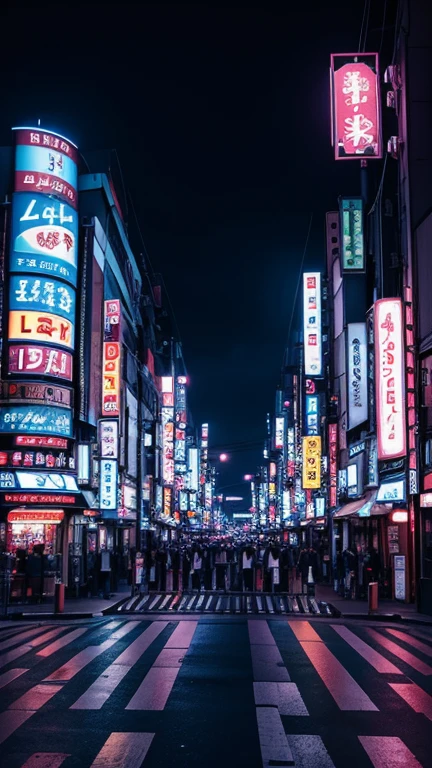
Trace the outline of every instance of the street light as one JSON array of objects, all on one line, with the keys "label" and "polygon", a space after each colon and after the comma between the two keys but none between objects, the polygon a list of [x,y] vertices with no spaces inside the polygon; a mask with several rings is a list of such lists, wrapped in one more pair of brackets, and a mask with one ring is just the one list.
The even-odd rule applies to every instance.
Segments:
[{"label": "street light", "polygon": [[219,461],[222,462],[226,462],[230,459],[229,458],[228,454],[224,453],[221,453],[219,457]]}]

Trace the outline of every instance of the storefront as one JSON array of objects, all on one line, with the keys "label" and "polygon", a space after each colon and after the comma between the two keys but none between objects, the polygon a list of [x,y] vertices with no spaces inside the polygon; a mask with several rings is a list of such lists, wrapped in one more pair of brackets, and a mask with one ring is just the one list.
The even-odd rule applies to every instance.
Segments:
[{"label": "storefront", "polygon": [[406,508],[388,503],[378,503],[379,491],[375,490],[366,493],[363,497],[345,505],[333,514],[335,590],[345,597],[352,598],[367,598],[368,584],[372,581],[379,581],[379,594],[382,599],[396,599],[409,602],[410,594],[408,579],[407,555],[408,551],[408,516]]}]

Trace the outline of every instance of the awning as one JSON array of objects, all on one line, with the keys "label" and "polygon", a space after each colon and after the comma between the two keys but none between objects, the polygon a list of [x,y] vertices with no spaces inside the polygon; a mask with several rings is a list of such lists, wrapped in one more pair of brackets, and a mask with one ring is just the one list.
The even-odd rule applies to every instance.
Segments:
[{"label": "awning", "polygon": [[333,514],[333,519],[341,519],[351,517],[358,514],[362,508],[374,502],[376,497],[376,490],[372,490],[367,492],[363,497],[352,502],[346,504]]}]

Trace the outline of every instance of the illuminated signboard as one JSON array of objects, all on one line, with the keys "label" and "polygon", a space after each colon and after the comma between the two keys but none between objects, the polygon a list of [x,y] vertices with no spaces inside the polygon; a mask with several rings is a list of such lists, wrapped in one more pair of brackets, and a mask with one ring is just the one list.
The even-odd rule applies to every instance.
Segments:
[{"label": "illuminated signboard", "polygon": [[[51,133],[38,133],[35,129],[23,130],[17,129],[16,134],[15,175],[15,192],[43,192],[61,197],[76,208],[77,202],[77,157],[76,148],[68,141]],[[48,137],[48,141],[44,142],[44,137]]]},{"label": "illuminated signboard", "polygon": [[168,487],[163,487],[163,514],[166,518],[171,516],[172,496],[172,488]]},{"label": "illuminated signboard", "polygon": [[15,402],[36,402],[55,403],[70,407],[72,404],[72,390],[65,387],[54,385],[38,383],[0,383],[0,397],[11,400]]},{"label": "illuminated signboard", "polygon": [[194,491],[198,491],[199,484],[198,449],[194,448],[190,448],[188,452],[189,483],[189,488]]},{"label": "illuminated signboard", "polygon": [[342,198],[340,206],[342,241],[342,266],[343,270],[348,272],[355,271],[364,271],[365,267],[365,259],[363,223],[363,202],[362,198]]},{"label": "illuminated signboard", "polygon": [[208,483],[205,483],[205,507],[207,511],[211,511],[212,507],[212,485],[210,482],[206,482]]},{"label": "illuminated signboard", "polygon": [[332,138],[336,160],[346,159],[375,158],[382,158],[378,64],[378,54],[358,53],[352,54],[332,54],[331,60],[332,114]]},{"label": "illuminated signboard", "polygon": [[64,517],[64,512],[61,510],[56,510],[41,510],[35,511],[21,510],[17,510],[9,512],[7,518],[9,523],[20,522],[18,523],[27,522],[31,522],[35,523],[38,522],[46,524],[57,524],[61,523]]},{"label": "illuminated signboard", "polygon": [[20,435],[15,437],[14,441],[16,446],[42,447],[67,449],[68,444],[68,440],[61,438],[48,436],[44,437],[36,436],[22,436]]},{"label": "illuminated signboard", "polygon": [[120,412],[120,373],[121,347],[119,342],[104,342],[103,347],[103,367],[102,372],[103,384],[103,396],[102,411],[103,415],[119,416]]},{"label": "illuminated signboard", "polygon": [[119,416],[120,412],[121,380],[121,354],[120,331],[121,310],[119,300],[110,300],[104,302],[104,332],[103,355],[102,378],[102,416]]},{"label": "illuminated signboard", "polygon": [[0,410],[0,433],[12,433],[16,432],[25,433],[38,433],[62,435],[68,437],[72,437],[72,411],[63,407],[39,405],[25,405],[21,406],[15,405],[3,405]]},{"label": "illuminated signboard", "polygon": [[295,432],[294,427],[288,427],[287,432],[287,471],[288,477],[294,477],[295,473]]},{"label": "illuminated signboard", "polygon": [[28,450],[18,450],[0,451],[0,466],[25,467],[30,468],[34,467],[38,468],[57,469],[75,469],[75,458],[71,454],[61,451],[55,455],[51,449],[40,449],[36,451]]},{"label": "illuminated signboard", "polygon": [[38,342],[47,342],[73,349],[74,343],[74,326],[71,321],[54,314],[45,312],[30,311],[15,311],[9,312],[9,340],[22,340]]},{"label": "illuminated signboard", "polygon": [[353,323],[347,325],[347,371],[348,407],[348,429],[353,429],[367,420],[368,416],[367,359],[367,344],[366,323]]},{"label": "illuminated signboard", "polygon": [[303,478],[302,487],[305,489],[319,489],[321,486],[321,437],[303,437]]},{"label": "illuminated signboard", "polygon": [[305,408],[306,434],[311,436],[318,435],[319,431],[319,398],[315,395],[306,395],[305,402]]},{"label": "illuminated signboard", "polygon": [[404,502],[406,501],[406,486],[405,479],[395,479],[395,480],[386,482],[381,484],[377,493],[376,501],[381,503]]},{"label": "illuminated signboard", "polygon": [[323,517],[325,514],[325,498],[323,497],[315,497],[314,501],[315,511],[315,517]]},{"label": "illuminated signboard", "polygon": [[328,426],[329,465],[329,503],[330,507],[337,507],[337,424],[331,422]]},{"label": "illuminated signboard", "polygon": [[321,277],[320,273],[303,273],[303,295],[304,299],[303,310],[304,342],[304,357],[305,375],[312,377],[322,376],[322,348],[321,325]]},{"label": "illuminated signboard", "polygon": [[284,417],[276,417],[275,422],[275,450],[282,450],[284,445],[284,430],[285,422]]},{"label": "illuminated signboard", "polygon": [[381,460],[398,458],[406,455],[405,391],[405,380],[403,338],[403,320],[402,303],[400,299],[381,299],[374,304],[375,354],[375,370],[377,413],[378,458]]},{"label": "illuminated signboard", "polygon": [[162,407],[162,471],[164,483],[166,485],[173,485],[174,481],[174,411],[172,408]]},{"label": "illuminated signboard", "polygon": [[76,497],[72,495],[52,494],[30,493],[6,493],[4,496],[4,502],[11,504],[49,504],[47,503],[66,505],[74,505],[76,502]]},{"label": "illuminated signboard", "polygon": [[102,420],[99,422],[100,438],[100,454],[102,458],[107,458],[118,459],[118,420]]},{"label": "illuminated signboard", "polygon": [[0,473],[0,488],[3,489],[7,488],[37,491],[53,491],[65,493],[70,492],[75,493],[79,490],[74,476],[56,473],[18,471],[14,472],[6,472],[4,471]]},{"label": "illuminated signboard", "polygon": [[118,469],[116,460],[106,459],[102,459],[100,463],[100,502],[99,506],[101,510],[117,510],[118,480]]},{"label": "illuminated signboard", "polygon": [[12,374],[16,373],[35,376],[37,374],[46,375],[67,380],[72,382],[72,369],[73,359],[71,353],[53,348],[30,345],[10,345],[8,350],[9,356],[9,373]]},{"label": "illuminated signboard", "polygon": [[77,281],[78,221],[78,214],[71,206],[52,197],[41,194],[20,193],[13,195],[10,261],[10,271],[31,274],[42,275],[46,278],[62,278],[76,287]]},{"label": "illuminated signboard", "polygon": [[9,305],[11,310],[34,310],[42,313],[47,310],[72,321],[75,317],[75,290],[56,279],[32,276],[10,275],[10,296]]}]

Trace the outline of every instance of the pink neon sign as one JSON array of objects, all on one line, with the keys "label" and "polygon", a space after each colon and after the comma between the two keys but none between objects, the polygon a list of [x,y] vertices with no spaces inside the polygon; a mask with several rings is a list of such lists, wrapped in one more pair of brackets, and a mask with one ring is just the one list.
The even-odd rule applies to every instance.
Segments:
[{"label": "pink neon sign", "polygon": [[396,298],[378,300],[374,306],[375,351],[378,449],[378,456],[380,460],[406,456],[405,380],[402,323],[403,319],[401,300]]},{"label": "pink neon sign", "polygon": [[332,54],[331,59],[332,114],[332,138],[335,151],[335,159],[382,158],[382,152],[379,93],[378,88],[378,53],[370,54]]}]

